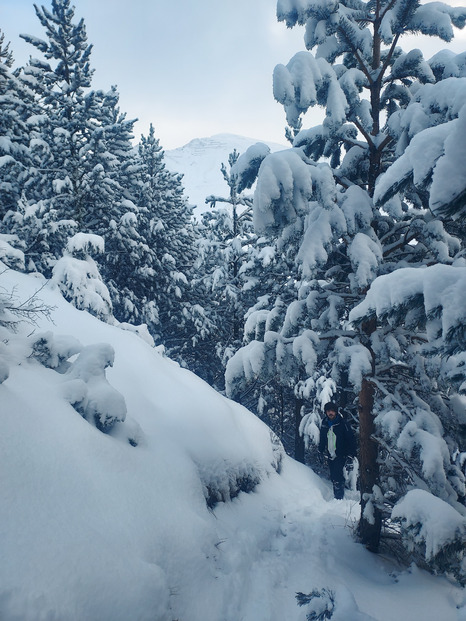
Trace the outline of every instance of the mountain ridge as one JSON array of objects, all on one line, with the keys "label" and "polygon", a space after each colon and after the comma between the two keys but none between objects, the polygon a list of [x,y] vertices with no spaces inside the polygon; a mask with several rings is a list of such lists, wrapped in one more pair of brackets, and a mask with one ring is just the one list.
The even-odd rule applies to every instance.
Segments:
[{"label": "mountain ridge", "polygon": [[184,145],[175,149],[165,151],[165,164],[170,171],[183,174],[183,184],[188,202],[192,205],[195,217],[199,218],[208,208],[205,202],[205,198],[210,195],[228,196],[229,190],[221,172],[222,163],[227,164],[229,155],[235,149],[242,155],[251,145],[262,142],[268,145],[272,152],[286,149],[288,145],[227,133],[222,133],[207,137],[195,138]]}]

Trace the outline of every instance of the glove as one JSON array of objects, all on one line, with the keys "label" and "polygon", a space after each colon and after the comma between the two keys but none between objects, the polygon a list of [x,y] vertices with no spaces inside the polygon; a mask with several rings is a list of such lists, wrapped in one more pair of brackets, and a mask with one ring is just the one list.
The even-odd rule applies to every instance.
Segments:
[{"label": "glove", "polygon": [[319,451],[319,455],[322,461],[325,463],[328,461],[328,451]]}]

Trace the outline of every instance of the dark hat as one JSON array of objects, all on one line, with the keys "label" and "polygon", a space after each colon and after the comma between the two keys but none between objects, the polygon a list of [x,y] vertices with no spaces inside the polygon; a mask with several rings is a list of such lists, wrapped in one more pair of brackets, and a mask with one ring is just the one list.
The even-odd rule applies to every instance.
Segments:
[{"label": "dark hat", "polygon": [[325,413],[330,410],[335,411],[337,414],[338,412],[338,406],[333,402],[327,402],[324,407],[324,411]]}]

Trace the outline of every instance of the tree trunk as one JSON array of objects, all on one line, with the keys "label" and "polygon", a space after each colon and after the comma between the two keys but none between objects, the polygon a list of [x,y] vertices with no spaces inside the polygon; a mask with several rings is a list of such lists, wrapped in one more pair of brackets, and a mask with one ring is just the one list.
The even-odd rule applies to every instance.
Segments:
[{"label": "tree trunk", "polygon": [[[374,485],[379,484],[378,446],[372,437],[375,430],[373,411],[374,401],[374,384],[367,377],[363,379],[359,396],[359,453],[360,475],[361,511],[359,527],[359,534],[362,542],[371,552],[377,552],[380,543],[381,527],[381,511],[374,506],[371,512],[367,511],[370,496],[373,492]],[[364,334],[369,338],[377,330],[377,321],[375,317],[365,322],[361,327]],[[367,345],[372,357],[372,375],[375,375],[375,356],[368,341]]]},{"label": "tree trunk", "polygon": [[301,413],[302,405],[302,401],[299,399],[295,399],[295,459],[299,462],[304,464],[305,460],[305,449],[304,440],[303,436],[299,434],[299,429],[302,418]]},{"label": "tree trunk", "polygon": [[368,503],[368,495],[372,494],[374,485],[378,484],[379,479],[378,452],[377,444],[372,438],[374,431],[373,406],[374,402],[374,386],[366,377],[362,383],[359,399],[359,424],[360,428],[359,435],[360,488],[361,496],[361,516],[359,524],[359,534],[362,542],[371,552],[377,552],[380,543],[381,527],[381,511],[374,506],[373,515],[366,515],[365,511]]}]

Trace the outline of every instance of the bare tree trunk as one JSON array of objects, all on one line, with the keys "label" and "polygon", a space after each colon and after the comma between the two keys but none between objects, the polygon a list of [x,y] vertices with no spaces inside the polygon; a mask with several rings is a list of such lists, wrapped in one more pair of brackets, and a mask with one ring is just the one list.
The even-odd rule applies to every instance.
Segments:
[{"label": "bare tree trunk", "polygon": [[[374,385],[369,378],[365,377],[362,382],[359,398],[359,446],[361,509],[361,516],[359,524],[359,534],[362,542],[371,552],[377,552],[380,543],[381,527],[382,523],[380,510],[373,506],[372,511],[368,511],[369,496],[373,493],[373,486],[379,484],[378,446],[373,439],[375,429],[373,412],[374,400]],[[363,323],[361,327],[364,334],[369,338],[377,330],[377,321],[375,317]],[[369,342],[367,346],[372,356],[372,374],[375,375],[375,356]]]},{"label": "bare tree trunk", "polygon": [[284,440],[284,433],[285,425],[284,427],[285,417],[285,411],[284,394],[283,387],[280,386],[279,391],[280,414],[280,438],[283,442]]},{"label": "bare tree trunk", "polygon": [[359,399],[359,423],[360,427],[359,436],[360,450],[359,454],[360,470],[361,516],[359,524],[359,534],[362,542],[371,552],[377,552],[380,541],[382,519],[380,510],[373,506],[373,512],[367,513],[368,495],[372,494],[374,485],[378,484],[379,479],[378,448],[376,443],[372,438],[374,431],[373,409],[374,401],[374,385],[366,377],[362,383]]}]

